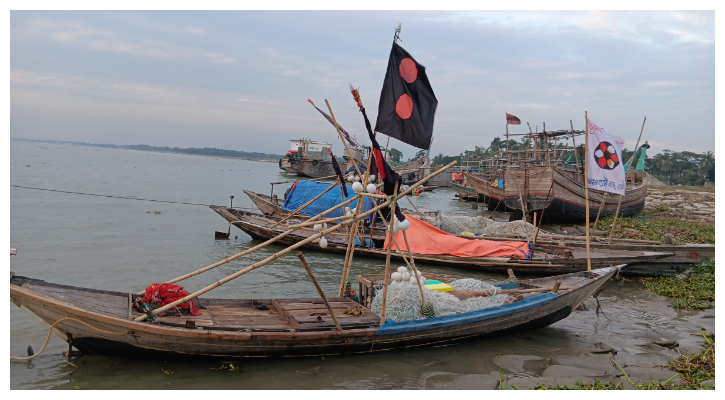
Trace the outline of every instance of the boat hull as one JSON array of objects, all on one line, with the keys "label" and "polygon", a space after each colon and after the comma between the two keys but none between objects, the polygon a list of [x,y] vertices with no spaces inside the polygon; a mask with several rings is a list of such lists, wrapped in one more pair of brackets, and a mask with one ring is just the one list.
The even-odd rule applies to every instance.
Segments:
[{"label": "boat hull", "polygon": [[[556,279],[572,289],[553,294],[549,293],[532,296],[533,301],[522,301],[497,308],[400,324],[388,323],[379,328],[302,332],[293,329],[272,331],[236,328],[222,330],[203,326],[192,329],[181,326],[158,325],[133,321],[129,293],[94,291],[93,296],[102,295],[115,300],[120,306],[93,310],[82,300],[91,296],[90,289],[56,285],[55,292],[64,291],[65,301],[32,289],[49,284],[21,277],[11,278],[11,301],[47,325],[57,323],[52,330],[61,338],[87,354],[100,354],[127,357],[156,357],[160,355],[218,357],[276,357],[332,355],[352,353],[365,353],[422,346],[446,344],[498,334],[523,331],[543,327],[567,317],[579,305],[614,275],[618,268],[595,270],[592,278],[586,278],[580,273],[529,281],[550,287]],[[128,310],[121,306],[127,301]]]},{"label": "boat hull", "polygon": [[[486,198],[490,198],[489,210],[494,202],[503,201],[507,210],[530,213],[536,211],[541,215],[542,209],[545,220],[560,220],[581,221],[586,219],[586,194],[580,176],[573,172],[551,167],[534,167],[520,170],[503,170],[504,189],[491,185],[492,182],[465,172],[466,179],[475,190]],[[600,219],[615,214],[619,201],[619,195],[589,189],[589,215],[592,220],[599,214]],[[644,210],[647,185],[643,183],[638,186],[630,187],[622,199],[619,216],[630,216]]]},{"label": "boat hull", "polygon": [[[513,259],[506,257],[460,257],[449,255],[432,255],[412,253],[416,264],[439,265],[488,271],[504,272],[511,268],[516,273],[523,273],[539,275],[551,275],[581,271],[588,269],[584,250],[578,250],[574,258],[563,258],[536,251],[533,259]],[[256,240],[265,241],[273,238],[284,232],[287,228],[281,225],[271,230],[272,218],[219,206],[211,206],[214,211]],[[637,251],[630,252],[622,251],[612,252],[597,252],[591,255],[591,268],[608,267],[614,265],[635,263],[655,260],[672,255],[672,253],[660,252],[651,252],[647,254]],[[302,248],[320,252],[346,254],[347,250],[347,243],[345,235],[339,236],[327,235],[327,248],[323,249],[316,244],[306,243]],[[355,248],[355,257],[366,257],[383,259],[387,257],[387,251],[383,249],[380,241],[374,239],[376,249]],[[289,246],[297,243],[312,235],[311,231],[299,230],[277,240],[277,243]],[[394,249],[390,256],[393,262],[405,263],[404,256]],[[480,240],[473,237],[465,237],[469,240]]]}]

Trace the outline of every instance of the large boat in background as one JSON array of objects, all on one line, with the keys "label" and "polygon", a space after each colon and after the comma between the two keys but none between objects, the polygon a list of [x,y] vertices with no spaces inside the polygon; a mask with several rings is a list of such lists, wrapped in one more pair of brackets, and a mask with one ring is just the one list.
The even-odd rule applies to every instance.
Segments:
[{"label": "large boat in background", "polygon": [[[487,171],[477,173],[463,172],[466,183],[480,195],[490,210],[511,211],[530,214],[537,210],[540,216],[544,209],[545,218],[563,220],[584,220],[586,216],[585,188],[582,156],[584,147],[548,147],[549,141],[582,135],[585,131],[561,130],[522,135],[525,139],[545,141],[545,149],[506,150],[501,158],[497,159]],[[638,149],[639,161],[634,169],[628,163],[625,167],[627,184],[626,192],[621,202],[620,216],[631,216],[644,209],[645,198],[650,177],[644,170],[644,161],[649,144],[645,143]],[[619,196],[596,190],[589,189],[589,210],[590,218],[594,218],[598,215],[602,218],[615,213],[619,202]],[[565,161],[557,157],[556,151],[573,150],[574,160]]]}]

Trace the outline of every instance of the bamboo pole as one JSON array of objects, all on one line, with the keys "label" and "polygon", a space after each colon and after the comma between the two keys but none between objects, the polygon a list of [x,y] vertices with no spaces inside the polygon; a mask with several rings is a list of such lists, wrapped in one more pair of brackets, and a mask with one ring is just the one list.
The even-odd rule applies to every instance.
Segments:
[{"label": "bamboo pole", "polygon": [[335,187],[340,183],[338,182],[334,184],[333,184],[311,200],[299,207],[290,214],[285,217],[281,220],[275,223],[271,228],[275,227],[286,220],[290,218],[298,212],[305,208],[321,197],[326,193]]},{"label": "bamboo pole", "polygon": [[[592,232],[595,230],[602,210],[604,206],[606,199],[608,195],[609,194],[605,193],[602,195],[602,199],[599,210],[595,219],[594,226],[593,224]],[[589,229],[589,227],[586,228]]]},{"label": "bamboo pole", "polygon": [[411,205],[415,210],[416,212],[420,213],[420,212],[407,195],[406,197],[405,195],[405,197]]},{"label": "bamboo pole", "polygon": [[545,122],[543,122],[543,132],[546,155],[546,159],[548,167],[549,166],[551,166],[550,154],[549,145],[549,140],[546,135],[545,124]]},{"label": "bamboo pole", "polygon": [[542,213],[539,219],[539,222],[535,232],[532,247],[530,253],[530,258],[533,257],[534,246],[535,246],[540,227],[542,223],[546,207],[547,208],[546,204],[548,203],[549,196],[551,195],[554,183],[553,180],[549,190],[547,194],[547,197],[544,204],[544,208],[542,209]]},{"label": "bamboo pole", "polygon": [[[417,284],[420,291],[420,297],[425,304],[425,296],[423,293],[423,288],[420,284],[420,279],[417,273],[418,269],[415,265],[415,261],[413,258],[413,252],[410,251],[410,244],[408,244],[408,237],[403,230],[403,238],[405,238],[405,245],[408,250],[408,257],[410,258],[410,262],[405,256],[405,253],[403,252],[403,248],[399,245],[397,240],[395,240],[395,236],[391,236],[393,243],[400,254],[401,258],[403,259],[410,269],[415,275]],[[385,219],[380,211],[377,212],[379,213],[384,223]]]},{"label": "bamboo pole", "polygon": [[[410,248],[406,233],[405,231],[402,231],[409,257],[410,257],[413,272],[415,276],[417,285],[419,289],[423,303],[425,303],[425,299],[424,295],[420,281],[420,277],[416,265],[415,267],[415,262],[413,258],[412,252]],[[396,241],[396,247],[398,246]]]},{"label": "bamboo pole", "polygon": [[[394,200],[391,205],[390,219],[388,233],[390,239],[387,248],[386,262],[384,274],[384,284],[382,304],[381,318],[380,325],[382,326],[385,322],[386,302],[387,296],[387,292],[389,281],[389,272],[391,256],[391,251],[393,243],[392,238],[393,234],[392,230],[395,217],[395,207],[396,203]],[[394,189],[394,194],[397,195],[398,193],[399,181],[396,181]]]},{"label": "bamboo pole", "polygon": [[588,126],[588,113],[589,112],[585,111],[586,130],[585,137],[585,144],[584,165],[585,169],[584,176],[585,200],[585,204],[586,232],[586,242],[587,264],[587,271],[591,273],[590,245],[590,237],[589,224],[590,220],[589,211],[589,204],[588,181],[588,156],[589,148],[588,143],[589,139]]},{"label": "bamboo pole", "polygon": [[336,120],[331,108],[327,99],[325,99],[325,102],[328,108],[328,110],[333,121],[337,132],[340,138],[343,143],[345,149],[346,149],[347,153],[353,161],[353,165],[358,173],[358,175],[362,176],[352,153],[350,152],[348,147],[343,137],[339,126],[336,122]]},{"label": "bamboo pole", "polygon": [[[202,273],[234,260],[238,258],[251,253],[257,250],[281,239],[295,231],[295,228],[291,228],[277,236],[266,241],[261,244],[236,254],[218,262],[168,281],[164,283],[175,283],[184,280]],[[313,225],[317,222],[316,219],[342,205],[340,205],[332,209],[323,212],[309,219]],[[136,293],[140,295],[146,293],[144,291]],[[354,200],[354,198],[349,200],[350,201]]]},{"label": "bamboo pole", "polygon": [[[266,259],[252,265],[236,273],[186,297],[155,310],[157,314],[164,311],[207,292],[245,273],[264,265],[269,262],[293,250],[343,226],[352,223],[353,219],[349,219],[339,224],[301,241],[289,247]],[[296,229],[290,229],[285,232],[257,246],[239,253],[226,259],[183,276],[166,282],[167,283],[173,283],[196,275],[250,253],[258,249],[276,241],[292,233]],[[427,177],[412,185],[399,195],[404,195],[411,192],[416,187],[422,184],[448,169],[457,164],[457,161],[453,161]],[[394,198],[391,198],[358,217],[363,218],[386,206],[393,202]],[[342,206],[347,203],[342,203],[312,218],[318,218],[322,215]],[[146,318],[145,314],[142,318],[136,320],[142,320]],[[347,201],[353,201],[357,196]],[[146,292],[141,292],[137,294],[143,294]]]},{"label": "bamboo pole", "polygon": [[[611,230],[610,231],[608,244],[612,244],[611,243],[612,238],[619,212],[623,195],[620,195],[617,208]],[[629,161],[630,168],[632,168],[632,163],[637,153],[638,147],[643,131],[646,121],[646,116],[645,116],[641,130],[634,152]],[[625,181],[625,193],[626,191],[626,179]]]},{"label": "bamboo pole", "polygon": [[[341,282],[339,290],[339,296],[342,296],[346,280],[349,273],[354,255],[355,245],[354,247],[353,235],[357,236],[359,224],[359,221],[356,221],[351,230],[348,240],[348,246],[346,250],[346,254],[341,278]],[[361,176],[362,185],[366,187],[373,155],[372,146],[369,154],[367,167],[364,175]],[[360,213],[363,201],[359,201],[356,210],[356,215]],[[353,164],[358,171],[357,162],[353,157]],[[372,197],[379,196],[375,194],[360,193],[360,195],[366,194]],[[371,224],[371,238],[374,229]],[[361,247],[364,242],[364,238],[361,237]],[[375,131],[374,137],[378,134]],[[387,197],[383,196],[381,197],[387,199]]]},{"label": "bamboo pole", "polygon": [[315,287],[322,299],[338,331],[342,331],[341,325],[337,319],[330,304],[328,300],[316,279],[313,273],[305,259],[301,251],[297,251],[297,256],[300,260],[311,279]]}]

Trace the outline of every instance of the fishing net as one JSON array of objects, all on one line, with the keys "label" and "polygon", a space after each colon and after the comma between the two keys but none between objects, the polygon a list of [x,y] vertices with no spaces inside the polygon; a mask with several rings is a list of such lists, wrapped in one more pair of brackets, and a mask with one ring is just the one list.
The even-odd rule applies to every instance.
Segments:
[{"label": "fishing net", "polygon": [[[463,216],[447,216],[441,219],[441,225],[440,229],[448,233],[459,235],[463,232],[468,232],[476,234],[477,236],[481,235],[497,237],[508,237],[522,239],[529,239],[533,238],[535,229],[532,224],[521,220],[509,222],[496,221],[482,216],[471,217]],[[539,235],[549,234],[550,233],[540,229]]]},{"label": "fishing net", "polygon": [[[392,281],[388,287],[385,320],[397,321],[417,320],[426,318],[422,311],[423,305],[418,285],[414,282],[404,282]],[[425,301],[431,304],[437,317],[451,315],[493,307],[500,307],[509,296],[505,294],[499,294],[486,297],[472,297],[464,300],[460,300],[451,294],[424,289]],[[492,294],[496,292],[498,288],[488,283],[474,279],[462,279],[449,283],[456,290],[482,290]],[[383,291],[379,290],[371,303],[370,310],[378,314],[382,313],[382,303]]]}]

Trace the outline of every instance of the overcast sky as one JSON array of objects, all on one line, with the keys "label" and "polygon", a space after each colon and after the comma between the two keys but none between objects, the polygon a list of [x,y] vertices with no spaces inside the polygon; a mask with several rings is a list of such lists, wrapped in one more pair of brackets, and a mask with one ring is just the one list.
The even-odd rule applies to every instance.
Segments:
[{"label": "overcast sky", "polygon": [[[351,83],[360,89],[363,103],[374,122],[395,26],[402,21],[401,45],[425,68],[439,102],[435,120],[432,153],[455,155],[476,145],[487,146],[494,137],[505,134],[505,112],[518,116],[524,124],[510,127],[511,133],[527,132],[526,121],[535,129],[568,129],[572,119],[575,129],[584,129],[584,111],[600,127],[627,140],[624,147],[633,148],[645,116],[647,120],[643,136],[652,146],[651,155],[664,150],[701,152],[715,149],[715,12],[527,12],[523,11],[461,12],[319,12],[315,11],[149,12],[55,12],[10,12],[10,137],[15,138],[66,140],[100,143],[190,147],[207,147],[284,154],[290,140],[305,137],[334,143],[334,152],[343,153],[334,128],[305,101],[310,98],[322,109],[327,98],[340,124],[359,138],[366,138],[363,122],[347,86]],[[417,150],[393,139],[390,143],[408,158]]]}]

